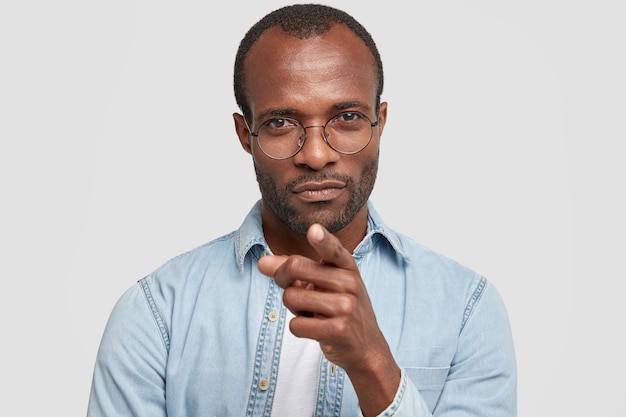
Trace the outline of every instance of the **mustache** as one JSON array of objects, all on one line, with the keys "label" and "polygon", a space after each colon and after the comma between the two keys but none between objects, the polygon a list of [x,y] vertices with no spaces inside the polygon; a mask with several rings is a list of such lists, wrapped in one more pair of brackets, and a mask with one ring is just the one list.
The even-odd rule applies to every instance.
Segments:
[{"label": "mustache", "polygon": [[288,192],[300,184],[306,182],[320,182],[328,180],[334,180],[346,183],[347,184],[352,183],[352,179],[348,175],[330,172],[326,172],[322,173],[314,173],[304,174],[297,177],[286,184],[285,189]]}]

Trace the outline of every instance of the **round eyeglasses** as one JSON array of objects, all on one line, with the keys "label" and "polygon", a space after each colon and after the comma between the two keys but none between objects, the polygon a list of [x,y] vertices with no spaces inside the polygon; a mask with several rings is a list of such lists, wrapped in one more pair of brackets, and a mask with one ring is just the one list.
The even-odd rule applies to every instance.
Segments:
[{"label": "round eyeglasses", "polygon": [[378,120],[374,122],[362,113],[354,111],[346,111],[332,117],[322,126],[304,126],[296,119],[278,117],[264,121],[256,132],[250,132],[250,135],[256,137],[259,147],[268,157],[278,160],[291,158],[301,150],[307,137],[306,129],[313,128],[322,128],[322,136],[325,142],[334,150],[342,154],[356,154],[365,148],[370,142],[373,135],[373,128],[378,125]]}]

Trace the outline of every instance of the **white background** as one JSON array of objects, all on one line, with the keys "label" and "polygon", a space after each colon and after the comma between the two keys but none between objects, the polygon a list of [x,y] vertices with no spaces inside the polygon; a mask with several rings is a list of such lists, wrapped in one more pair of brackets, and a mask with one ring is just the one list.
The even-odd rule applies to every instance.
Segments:
[{"label": "white background", "polygon": [[[620,1],[518,1],[365,2],[332,1],[358,18],[376,38],[385,65],[386,85],[383,97],[389,104],[389,119],[383,139],[379,180],[372,199],[390,226],[486,275],[500,289],[509,310],[518,355],[520,416],[623,416],[626,342],[622,291],[625,223],[624,154],[626,101],[625,14]],[[245,31],[264,14],[286,1],[77,1],[4,1],[0,7],[0,258],[0,363],[2,415],[12,416],[84,416],[95,355],[109,312],[123,291],[170,258],[236,228],[259,195],[249,157],[240,148],[233,129],[232,65],[236,48]]]}]

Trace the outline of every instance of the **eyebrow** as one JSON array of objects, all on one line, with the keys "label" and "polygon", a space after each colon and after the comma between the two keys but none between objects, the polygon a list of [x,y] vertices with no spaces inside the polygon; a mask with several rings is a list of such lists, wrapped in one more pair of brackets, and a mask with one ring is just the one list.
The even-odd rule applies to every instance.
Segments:
[{"label": "eyebrow", "polygon": [[344,110],[350,108],[359,108],[363,109],[368,110],[371,108],[368,104],[360,102],[360,101],[355,100],[353,101],[348,101],[335,104],[335,108],[339,110]]},{"label": "eyebrow", "polygon": [[[266,120],[267,118],[279,116],[295,116],[299,113],[297,109],[291,108],[271,108],[259,114],[259,120]],[[332,106],[339,112],[352,108],[360,109],[360,111],[369,111],[371,108],[371,106],[360,101],[356,100],[350,100],[352,101],[347,101],[336,103]]]}]

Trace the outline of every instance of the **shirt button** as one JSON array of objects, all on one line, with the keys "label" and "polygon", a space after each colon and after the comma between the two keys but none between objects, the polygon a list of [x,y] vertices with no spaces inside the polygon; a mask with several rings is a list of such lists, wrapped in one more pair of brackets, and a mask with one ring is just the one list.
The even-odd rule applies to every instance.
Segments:
[{"label": "shirt button", "polygon": [[274,311],[271,311],[268,315],[268,317],[269,321],[274,322],[278,320],[279,316],[278,312]]},{"label": "shirt button", "polygon": [[268,380],[264,379],[261,379],[258,384],[258,388],[263,391],[267,390],[268,389],[270,384]]}]

